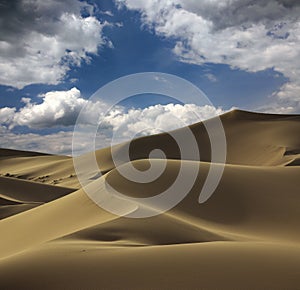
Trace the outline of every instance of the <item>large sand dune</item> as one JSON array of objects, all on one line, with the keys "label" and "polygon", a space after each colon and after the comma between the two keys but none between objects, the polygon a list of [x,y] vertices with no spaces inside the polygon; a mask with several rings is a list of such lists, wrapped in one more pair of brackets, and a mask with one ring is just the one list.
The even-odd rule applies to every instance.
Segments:
[{"label": "large sand dune", "polygon": [[[200,160],[189,159],[181,161],[178,149],[167,133],[135,139],[130,145],[131,162],[138,170],[146,170],[149,165],[148,154],[154,149],[161,148],[168,158],[166,169],[158,179],[148,184],[137,184],[122,177],[112,161],[110,149],[102,149],[95,152],[103,175],[89,185],[91,190],[107,192],[105,182],[128,196],[137,197],[154,196],[169,186],[176,178],[181,165],[187,174],[194,166],[201,166],[194,187],[183,201],[171,210],[155,217],[140,219],[132,219],[111,214],[97,206],[85,193],[75,175],[72,159],[68,157],[0,149],[0,289],[300,289],[300,232],[299,228],[300,214],[300,115],[267,115],[236,110],[221,116],[227,139],[227,159],[223,176],[217,190],[207,202],[199,204],[198,197],[210,168],[211,153],[209,139],[203,122],[190,126],[196,137],[200,150]],[[126,143],[113,147],[122,164],[122,152]],[[135,212],[136,206],[127,206],[122,214]],[[153,159],[152,166],[160,166],[163,160]],[[174,134],[182,134],[186,128],[178,129]],[[122,167],[125,171],[130,164],[124,161]],[[213,123],[214,119],[206,121]]]}]

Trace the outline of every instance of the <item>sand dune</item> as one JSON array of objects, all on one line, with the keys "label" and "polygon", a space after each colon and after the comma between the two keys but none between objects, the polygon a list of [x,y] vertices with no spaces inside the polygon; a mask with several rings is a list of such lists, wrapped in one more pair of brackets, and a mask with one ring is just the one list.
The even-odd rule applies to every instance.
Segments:
[{"label": "sand dune", "polygon": [[[20,156],[17,152],[16,156],[10,155],[4,157],[3,155],[0,159],[1,165],[0,172],[1,176],[6,177],[12,177],[17,178],[23,180],[27,180],[40,183],[64,186],[62,187],[78,188],[80,187],[78,182],[75,176],[73,165],[72,158],[66,156],[62,156],[46,155],[37,156],[30,154],[27,156]],[[6,149],[0,149],[0,155],[2,154],[1,152],[6,152]]]},{"label": "sand dune", "polygon": [[[285,165],[294,161],[298,157],[288,152],[298,152],[300,147],[300,142],[298,133],[300,130],[300,115],[283,115],[261,114],[235,110],[223,115],[221,119],[226,134],[227,144],[227,164],[245,165],[268,166]],[[150,152],[154,149],[162,149],[168,159],[180,159],[180,153],[176,144],[170,135],[164,133],[156,135],[140,138],[131,142],[130,146],[131,160],[148,158]],[[208,163],[211,159],[210,141],[204,123],[214,124],[214,118],[204,122],[195,124],[190,127],[197,140],[200,153],[200,160]],[[112,169],[114,165],[111,159],[109,150],[105,149],[96,152],[99,162],[99,166],[105,172]],[[117,156],[122,160],[122,150],[125,146],[121,144],[114,148]],[[176,134],[181,135],[185,128],[174,131]],[[117,155],[120,151],[120,156]]]},{"label": "sand dune", "polygon": [[[37,202],[48,202],[52,200],[56,199],[74,191],[75,189],[61,187],[56,187],[52,185],[45,184],[41,184],[36,182],[5,177],[0,177],[1,188],[0,189],[0,195],[14,200],[18,202],[28,203]],[[26,194],[23,193],[26,192]]]},{"label": "sand dune", "polygon": [[[107,195],[107,203],[111,202],[105,182],[126,195],[133,197],[148,197],[156,195],[173,183],[181,166],[187,174],[196,166],[201,166],[194,187],[183,201],[171,210],[155,217],[140,219],[131,219],[114,215],[100,208],[85,194],[76,177],[71,158],[62,156],[47,155],[0,149],[0,218],[0,289],[231,289],[298,289],[300,284],[299,272],[300,264],[300,233],[299,229],[300,211],[299,179],[300,141],[300,115],[272,115],[253,113],[236,110],[221,116],[227,139],[227,159],[223,176],[217,190],[206,203],[198,204],[199,194],[211,166],[210,144],[203,122],[190,126],[197,140],[201,155],[200,160],[189,159],[181,161],[178,149],[168,134],[162,134],[140,138],[133,141],[130,148],[131,163],[124,161],[122,167],[125,171],[132,165],[142,171],[149,167],[148,153],[157,148],[162,149],[168,158],[165,171],[157,180],[146,184],[139,184],[126,180],[113,164],[109,148],[98,150],[96,154],[101,170],[105,174],[89,185],[96,193],[100,190]],[[121,162],[124,144],[113,147]],[[122,214],[136,212],[136,205],[128,205]],[[164,162],[159,159],[152,159],[152,166],[159,167]],[[175,134],[182,134],[183,129],[175,130]]]},{"label": "sand dune", "polygon": [[50,201],[54,200],[58,198],[66,195],[74,191],[74,189],[67,188],[61,187],[57,187],[50,185],[24,180],[17,179],[12,177],[0,177],[0,205],[2,205],[0,208],[0,219],[4,218],[37,206]]}]

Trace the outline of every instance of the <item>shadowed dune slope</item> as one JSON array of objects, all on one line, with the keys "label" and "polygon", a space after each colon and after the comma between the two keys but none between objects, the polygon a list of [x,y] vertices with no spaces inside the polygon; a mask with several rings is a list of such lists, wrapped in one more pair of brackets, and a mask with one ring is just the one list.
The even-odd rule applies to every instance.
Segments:
[{"label": "shadowed dune slope", "polygon": [[32,208],[44,203],[51,201],[66,195],[74,191],[75,189],[61,187],[24,180],[14,178],[4,177],[0,177],[0,219],[1,219]]},{"label": "shadowed dune slope", "polygon": [[[18,202],[28,203],[37,202],[48,202],[50,201],[66,195],[76,190],[70,188],[58,187],[51,185],[38,183],[30,181],[23,180],[12,178],[0,177],[0,181],[1,185],[0,190],[0,195],[14,200]],[[23,193],[26,192],[26,194]]]},{"label": "shadowed dune slope", "polygon": [[42,153],[38,152],[26,151],[10,149],[5,149],[1,148],[0,151],[0,158],[15,157],[25,157],[42,156],[50,156],[50,154]]}]

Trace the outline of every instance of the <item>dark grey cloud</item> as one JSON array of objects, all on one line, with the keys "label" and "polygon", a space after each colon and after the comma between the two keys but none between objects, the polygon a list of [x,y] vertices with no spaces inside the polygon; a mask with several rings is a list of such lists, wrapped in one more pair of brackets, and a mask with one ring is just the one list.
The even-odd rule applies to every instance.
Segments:
[{"label": "dark grey cloud", "polygon": [[250,25],[259,23],[260,22],[267,26],[272,26],[274,22],[285,21],[296,21],[300,15],[300,0],[247,0],[223,1],[205,1],[201,2],[194,0],[190,1],[181,1],[183,7],[187,10],[198,14],[208,20],[212,21],[216,30],[224,29],[229,27],[238,26],[245,26],[246,29]]},{"label": "dark grey cloud", "polygon": [[55,34],[59,27],[58,20],[63,13],[74,13],[78,14],[84,5],[77,1],[71,0],[58,1],[56,0],[48,0],[44,1],[40,0],[0,0],[0,40],[4,41],[13,42],[17,41],[29,32],[34,31],[51,35]]}]

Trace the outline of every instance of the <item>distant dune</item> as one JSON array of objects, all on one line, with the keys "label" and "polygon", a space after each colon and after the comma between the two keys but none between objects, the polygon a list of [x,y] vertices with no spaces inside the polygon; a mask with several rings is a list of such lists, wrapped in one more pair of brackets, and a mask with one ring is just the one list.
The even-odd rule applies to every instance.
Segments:
[{"label": "distant dune", "polygon": [[[104,180],[124,194],[136,197],[154,196],[166,188],[176,179],[181,164],[187,173],[194,166],[201,166],[194,186],[185,199],[170,211],[151,218],[137,219],[116,216],[100,208],[89,198],[81,187],[74,170],[71,157],[4,149],[0,149],[0,289],[222,289],[300,289],[300,232],[299,228],[300,214],[300,115],[278,115],[254,113],[235,110],[221,116],[227,140],[227,158],[224,173],[217,190],[206,203],[198,204],[198,197],[211,165],[211,155],[210,142],[205,127],[206,123],[213,124],[214,119],[189,126],[196,138],[200,152],[200,161],[189,158],[181,160],[178,147],[167,133],[139,138],[131,142],[130,155],[133,165],[140,170],[145,170],[149,165],[149,152],[158,148],[163,150],[168,160],[165,172],[156,180],[147,184],[138,184],[127,180],[119,174],[112,160],[110,147],[96,151],[96,156],[103,175],[91,184],[91,189],[105,191]],[[121,144],[113,147],[124,169],[131,164],[122,161],[122,152],[126,144]],[[152,166],[159,166],[163,161],[155,158]],[[174,131],[174,134],[183,134],[187,127]],[[126,211],[131,212],[136,209],[128,207]]]}]

